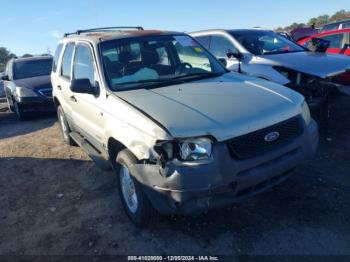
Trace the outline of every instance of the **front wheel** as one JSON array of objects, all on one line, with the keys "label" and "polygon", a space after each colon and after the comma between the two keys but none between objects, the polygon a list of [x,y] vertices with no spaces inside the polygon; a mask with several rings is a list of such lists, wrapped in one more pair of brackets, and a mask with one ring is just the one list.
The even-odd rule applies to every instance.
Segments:
[{"label": "front wheel", "polygon": [[25,120],[26,117],[24,112],[23,111],[21,104],[20,105],[17,101],[13,101],[14,109],[15,112],[18,119],[18,120],[23,121],[21,120]]},{"label": "front wheel", "polygon": [[125,149],[118,154],[117,159],[117,163],[119,164],[118,181],[118,189],[121,201],[126,212],[128,216],[134,224],[140,227],[144,227],[156,216],[156,212],[143,191],[141,185],[130,172],[130,166],[131,166],[137,163],[137,159],[129,150]]}]

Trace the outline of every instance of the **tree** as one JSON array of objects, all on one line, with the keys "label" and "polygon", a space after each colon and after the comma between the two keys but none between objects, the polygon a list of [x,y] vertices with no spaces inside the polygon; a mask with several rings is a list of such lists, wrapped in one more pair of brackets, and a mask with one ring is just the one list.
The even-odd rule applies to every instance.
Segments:
[{"label": "tree", "polygon": [[6,63],[11,59],[15,57],[16,57],[16,55],[10,52],[10,51],[3,47],[0,47],[0,71],[3,71],[5,68]]},{"label": "tree", "polygon": [[330,18],[331,23],[333,21],[337,21],[346,19],[350,19],[350,12],[348,12],[344,10],[341,10],[337,12],[332,16]]},{"label": "tree", "polygon": [[306,23],[308,24],[298,23],[294,23],[284,28],[280,27],[276,30],[278,31],[290,31],[296,28],[308,26],[309,27],[316,26],[314,27],[318,28],[328,23],[332,22],[346,19],[350,19],[350,11],[342,10],[341,10],[330,16],[326,14],[316,17],[312,18]]}]

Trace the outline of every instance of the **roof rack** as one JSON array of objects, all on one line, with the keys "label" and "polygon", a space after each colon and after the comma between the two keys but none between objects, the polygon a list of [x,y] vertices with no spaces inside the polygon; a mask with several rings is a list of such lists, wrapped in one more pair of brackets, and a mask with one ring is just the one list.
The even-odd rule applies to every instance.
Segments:
[{"label": "roof rack", "polygon": [[79,35],[83,33],[96,32],[113,31],[119,31],[122,29],[131,29],[144,30],[143,27],[139,26],[132,27],[126,26],[122,26],[118,27],[110,27],[94,28],[82,30],[77,30],[76,32],[72,33],[66,33],[65,32],[64,37],[66,37],[70,35]]}]

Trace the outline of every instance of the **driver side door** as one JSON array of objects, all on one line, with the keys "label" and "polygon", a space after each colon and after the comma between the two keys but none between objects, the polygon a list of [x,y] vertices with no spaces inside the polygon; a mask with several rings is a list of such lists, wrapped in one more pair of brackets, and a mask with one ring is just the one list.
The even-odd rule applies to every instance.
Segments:
[{"label": "driver side door", "polygon": [[76,125],[75,129],[85,137],[93,144],[98,148],[101,148],[103,143],[104,125],[104,116],[105,112],[103,110],[106,98],[104,91],[104,89],[100,88],[100,83],[96,68],[97,68],[94,58],[93,50],[89,43],[82,42],[78,42],[75,47],[72,72],[72,80],[83,79],[88,79],[94,94],[80,93],[73,93],[73,97],[72,108]]}]

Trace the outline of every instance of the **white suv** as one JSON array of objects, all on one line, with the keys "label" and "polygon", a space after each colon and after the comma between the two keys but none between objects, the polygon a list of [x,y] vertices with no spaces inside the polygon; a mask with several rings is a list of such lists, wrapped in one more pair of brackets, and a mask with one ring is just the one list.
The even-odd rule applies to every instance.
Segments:
[{"label": "white suv", "polygon": [[203,211],[235,202],[263,191],[283,181],[298,167],[307,162],[315,153],[318,142],[318,126],[311,117],[303,96],[282,86],[267,81],[230,72],[216,59],[187,34],[141,29],[102,28],[81,31],[67,35],[60,41],[55,55],[52,75],[53,95],[65,141],[69,144],[77,143],[102,167],[111,166],[119,177],[118,186],[122,202],[129,217],[138,225],[145,225],[156,210],[163,214],[186,214]]}]

